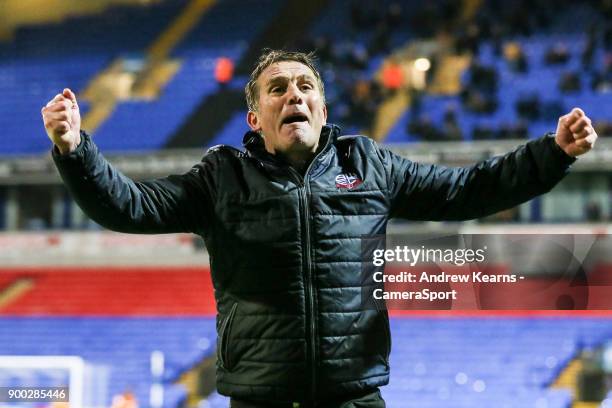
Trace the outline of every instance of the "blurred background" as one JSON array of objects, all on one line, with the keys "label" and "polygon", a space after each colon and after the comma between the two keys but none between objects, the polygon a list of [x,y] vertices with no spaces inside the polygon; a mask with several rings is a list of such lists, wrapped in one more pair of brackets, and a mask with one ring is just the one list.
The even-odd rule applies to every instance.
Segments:
[{"label": "blurred background", "polygon": [[[106,232],[85,216],[67,194],[50,159],[50,143],[43,129],[40,108],[67,86],[77,93],[84,125],[109,160],[135,180],[186,172],[213,144],[240,146],[247,127],[243,87],[262,47],[317,51],[328,103],[329,121],[340,125],[344,134],[366,134],[390,149],[413,160],[448,165],[465,165],[509,150],[527,140],[555,131],[558,118],[577,105],[590,116],[600,137],[595,150],[577,161],[571,174],[549,194],[487,218],[464,223],[392,223],[391,236],[502,233],[586,234],[597,238],[599,275],[612,275],[612,242],[608,239],[612,214],[612,41],[612,0],[543,0],[500,2],[489,0],[310,0],[0,0],[0,305],[0,385],[71,385],[71,407],[226,407],[229,403],[213,389],[216,352],[215,311],[207,252],[200,238],[187,235],[133,236]],[[553,301],[545,311],[392,312],[392,381],[383,391],[390,407],[482,407],[591,408],[612,406],[608,392],[612,370],[612,314],[607,311],[559,311]],[[67,404],[6,404],[0,406],[59,407]]]}]

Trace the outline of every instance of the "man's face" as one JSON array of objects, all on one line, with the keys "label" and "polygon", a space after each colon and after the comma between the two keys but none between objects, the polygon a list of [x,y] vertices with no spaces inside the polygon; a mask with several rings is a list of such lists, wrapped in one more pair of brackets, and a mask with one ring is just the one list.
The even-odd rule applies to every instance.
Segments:
[{"label": "man's face", "polygon": [[257,80],[257,84],[259,91],[258,104],[258,112],[248,112],[247,121],[251,129],[262,133],[266,150],[273,154],[279,153],[292,156],[314,153],[317,148],[322,127],[326,123],[327,115],[326,107],[314,73],[307,66],[295,61],[281,61],[270,65],[261,74]]}]

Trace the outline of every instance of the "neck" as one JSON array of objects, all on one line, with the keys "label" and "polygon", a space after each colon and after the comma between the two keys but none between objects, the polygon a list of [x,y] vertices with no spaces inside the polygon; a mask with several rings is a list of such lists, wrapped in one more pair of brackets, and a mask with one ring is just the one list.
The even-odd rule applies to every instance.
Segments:
[{"label": "neck", "polygon": [[317,141],[316,145],[309,149],[302,145],[293,145],[294,149],[288,149],[288,151],[280,151],[274,148],[276,147],[269,144],[267,140],[261,135],[263,139],[263,147],[269,154],[277,156],[288,164],[302,174],[306,173],[307,168],[318,152],[323,149],[327,142],[325,138]]}]

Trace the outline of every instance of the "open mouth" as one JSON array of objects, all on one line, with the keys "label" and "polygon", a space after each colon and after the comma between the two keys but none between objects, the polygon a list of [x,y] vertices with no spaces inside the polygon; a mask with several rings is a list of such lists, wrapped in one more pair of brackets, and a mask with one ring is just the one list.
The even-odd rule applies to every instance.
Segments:
[{"label": "open mouth", "polygon": [[299,113],[298,113],[287,116],[283,119],[282,124],[287,124],[303,122],[307,122],[308,120],[307,116],[303,114]]}]

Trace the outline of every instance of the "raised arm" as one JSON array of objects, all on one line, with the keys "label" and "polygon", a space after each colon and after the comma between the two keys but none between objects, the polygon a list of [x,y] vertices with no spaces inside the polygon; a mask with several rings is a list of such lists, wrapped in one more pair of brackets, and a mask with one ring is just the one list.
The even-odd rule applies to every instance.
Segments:
[{"label": "raised arm", "polygon": [[452,168],[441,166],[419,164],[382,150],[382,156],[389,175],[389,186],[392,202],[392,216],[415,220],[464,220],[482,217],[515,206],[552,189],[567,173],[576,156],[583,154],[592,148],[597,137],[588,118],[581,109],[575,109],[567,115],[560,118],[555,136],[546,136],[529,142],[502,156],[495,157],[467,168]]},{"label": "raised arm", "polygon": [[145,182],[136,182],[130,179],[117,170],[102,156],[87,134],[80,131],[80,116],[76,98],[70,90],[66,89],[49,102],[42,110],[43,119],[48,136],[54,144],[53,159],[66,186],[77,203],[89,217],[106,228],[121,232],[140,233],[203,232],[210,217],[212,201],[211,196],[210,163],[204,161],[193,167],[188,173]]}]

